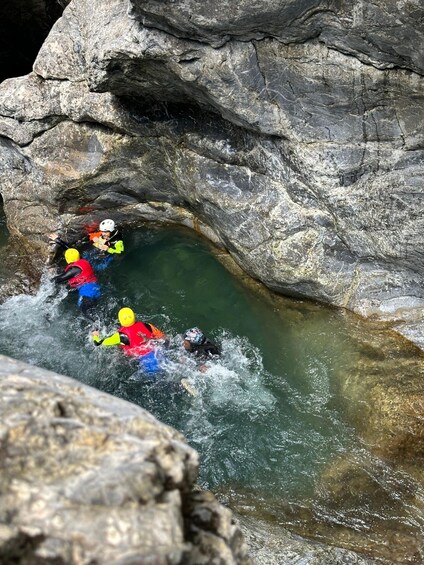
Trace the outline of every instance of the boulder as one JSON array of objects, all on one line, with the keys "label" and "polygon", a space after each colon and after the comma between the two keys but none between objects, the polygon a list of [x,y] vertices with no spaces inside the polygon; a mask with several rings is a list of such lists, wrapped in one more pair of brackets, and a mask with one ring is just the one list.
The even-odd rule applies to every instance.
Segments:
[{"label": "boulder", "polygon": [[160,564],[198,563],[197,554],[205,555],[201,563],[240,563],[248,565],[250,561],[242,536],[229,510],[220,505],[212,494],[195,489],[198,465],[198,454],[187,445],[180,433],[161,423],[140,407],[98,391],[71,379],[0,356],[0,463],[2,471],[0,481],[0,562],[32,565],[49,563],[122,565],[155,563]]}]

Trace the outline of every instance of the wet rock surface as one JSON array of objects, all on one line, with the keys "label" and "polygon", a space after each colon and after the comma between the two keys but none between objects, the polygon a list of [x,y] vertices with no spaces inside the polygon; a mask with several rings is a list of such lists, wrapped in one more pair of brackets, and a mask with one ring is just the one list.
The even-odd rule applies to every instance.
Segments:
[{"label": "wet rock surface", "polygon": [[351,551],[324,545],[317,542],[311,542],[307,544],[297,536],[283,529],[279,526],[261,522],[261,520],[241,516],[239,519],[243,533],[249,545],[252,557],[257,565],[268,565],[273,562],[282,565],[291,565],[297,563],[301,563],[305,565],[321,565],[325,564],[340,565],[391,565],[392,561],[373,557],[369,558]]}]

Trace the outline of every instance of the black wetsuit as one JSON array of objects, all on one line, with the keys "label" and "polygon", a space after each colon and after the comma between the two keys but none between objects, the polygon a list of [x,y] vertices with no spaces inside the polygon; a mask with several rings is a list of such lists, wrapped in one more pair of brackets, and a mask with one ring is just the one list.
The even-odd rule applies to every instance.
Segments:
[{"label": "black wetsuit", "polygon": [[208,339],[204,339],[206,340],[201,344],[195,345],[197,344],[190,344],[189,352],[194,354],[201,359],[205,359],[214,355],[221,355],[221,348],[217,345],[212,342]]},{"label": "black wetsuit", "polygon": [[[94,321],[94,308],[97,303],[97,299],[87,296],[80,296],[79,299],[78,304],[84,316],[90,321]],[[61,283],[66,282],[75,277],[79,275],[82,271],[81,267],[75,266],[71,266],[67,270],[56,276],[51,279],[54,283]]]}]

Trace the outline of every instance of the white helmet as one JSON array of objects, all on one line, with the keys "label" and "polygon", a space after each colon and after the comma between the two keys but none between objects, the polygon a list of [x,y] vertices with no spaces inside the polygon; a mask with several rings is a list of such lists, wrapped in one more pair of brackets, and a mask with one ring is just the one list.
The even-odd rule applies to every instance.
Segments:
[{"label": "white helmet", "polygon": [[111,219],[106,219],[102,221],[99,226],[100,231],[105,231],[112,232],[114,231],[116,226],[115,222]]}]

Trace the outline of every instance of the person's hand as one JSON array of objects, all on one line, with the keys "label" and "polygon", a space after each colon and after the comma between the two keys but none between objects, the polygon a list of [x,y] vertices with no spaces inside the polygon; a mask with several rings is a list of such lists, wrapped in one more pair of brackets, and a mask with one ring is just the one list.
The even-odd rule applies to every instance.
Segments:
[{"label": "person's hand", "polygon": [[199,366],[198,369],[199,371],[203,373],[207,372],[208,368],[204,363],[203,365]]},{"label": "person's hand", "polygon": [[55,242],[58,238],[59,237],[57,233],[53,232],[48,235],[49,239],[50,240]]},{"label": "person's hand", "polygon": [[100,246],[100,249],[104,251],[107,251],[108,250],[108,246],[105,244],[104,244]]},{"label": "person's hand", "polygon": [[100,334],[98,330],[93,330],[91,333],[92,337],[99,337]]}]

